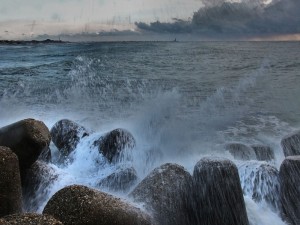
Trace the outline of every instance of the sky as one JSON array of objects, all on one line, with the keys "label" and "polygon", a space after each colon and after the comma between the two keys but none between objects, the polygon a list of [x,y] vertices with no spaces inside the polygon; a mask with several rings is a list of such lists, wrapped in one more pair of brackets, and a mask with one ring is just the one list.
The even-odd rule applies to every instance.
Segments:
[{"label": "sky", "polygon": [[113,36],[121,40],[150,37],[157,36],[177,36],[182,38],[187,37],[193,39],[232,39],[245,40],[249,39],[256,40],[272,39],[277,40],[300,40],[300,0],[50,0],[0,0],[0,39],[28,39],[52,37],[76,38],[82,40],[99,40],[108,39]]}]

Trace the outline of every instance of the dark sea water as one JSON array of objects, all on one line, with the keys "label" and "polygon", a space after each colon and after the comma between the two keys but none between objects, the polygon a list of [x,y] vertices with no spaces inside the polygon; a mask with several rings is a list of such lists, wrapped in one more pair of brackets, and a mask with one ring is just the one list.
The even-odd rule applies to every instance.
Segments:
[{"label": "dark sea water", "polygon": [[[165,162],[175,162],[182,165],[191,173],[196,162],[204,156],[209,155],[234,159],[225,149],[224,145],[231,142],[240,142],[246,144],[260,144],[272,146],[276,158],[272,164],[278,168],[284,158],[280,143],[282,137],[300,128],[300,42],[116,42],[112,43],[83,43],[7,45],[0,45],[0,127],[28,117],[42,120],[50,129],[57,120],[65,118],[71,119],[97,134],[101,134],[119,127],[129,130],[136,139],[137,143],[132,164],[142,179],[154,168]],[[59,189],[69,184],[78,183],[93,187],[96,179],[109,175],[115,168],[111,166],[97,167],[94,162],[98,156],[83,151],[88,147],[88,143],[81,143],[77,148],[75,161],[67,167],[51,166],[65,176],[49,188],[49,197]],[[251,200],[251,193],[244,192],[249,219],[252,225],[284,224],[278,216],[278,212],[262,202],[258,203]],[[161,155],[150,163],[144,163],[144,156],[150,149],[160,149]],[[242,186],[252,185],[245,182],[246,178],[240,173]],[[41,202],[40,212],[46,202]],[[55,153],[56,149],[53,145],[51,150]]]}]

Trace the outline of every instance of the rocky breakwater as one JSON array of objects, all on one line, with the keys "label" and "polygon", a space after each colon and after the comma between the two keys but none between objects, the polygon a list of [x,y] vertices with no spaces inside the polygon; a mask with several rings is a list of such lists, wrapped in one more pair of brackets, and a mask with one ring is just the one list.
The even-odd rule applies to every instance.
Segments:
[{"label": "rocky breakwater", "polygon": [[[50,138],[50,134],[48,129],[43,122],[32,119],[25,119],[4,127],[0,128],[0,153],[1,157],[0,168],[0,200],[1,216],[7,215],[15,213],[20,213],[22,210],[22,189],[24,186],[24,180],[26,180],[26,176],[29,169],[36,161],[40,156],[42,152],[49,149]],[[22,188],[21,186],[21,180],[22,182]]]},{"label": "rocky breakwater", "polygon": [[234,163],[226,159],[214,158],[202,158],[195,166],[193,174],[194,181],[195,183],[194,198],[196,202],[197,216],[198,224],[205,225],[249,225],[241,186],[237,167]]},{"label": "rocky breakwater", "polygon": [[282,204],[282,213],[283,218],[293,225],[300,225],[300,155],[297,156],[290,156],[285,159],[282,163],[280,167],[279,176],[281,187],[280,197]]},{"label": "rocky breakwater", "polygon": [[48,214],[53,216],[65,225],[73,224],[82,225],[93,225],[97,224],[106,225],[148,225],[152,224],[151,217],[143,212],[139,209],[120,199],[108,194],[83,186],[73,185],[64,188],[57,192],[48,202],[44,209],[43,214]]}]

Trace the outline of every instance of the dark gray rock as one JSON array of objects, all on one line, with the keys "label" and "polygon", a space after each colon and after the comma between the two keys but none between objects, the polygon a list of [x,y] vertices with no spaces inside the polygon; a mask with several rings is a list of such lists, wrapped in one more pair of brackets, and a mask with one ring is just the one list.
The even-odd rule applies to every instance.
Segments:
[{"label": "dark gray rock", "polygon": [[246,162],[240,165],[239,166],[239,171],[241,183],[244,194],[250,197],[257,202],[265,202],[276,212],[281,209],[281,205],[279,197],[280,190],[279,177],[279,172],[275,167],[264,162],[250,161],[252,162]]},{"label": "dark gray rock", "polygon": [[273,149],[272,151],[271,147],[262,145],[252,145],[251,147],[253,148],[256,155],[257,160],[262,161],[271,161],[275,159]]},{"label": "dark gray rock", "polygon": [[136,143],[134,138],[130,132],[126,130],[122,129],[119,128],[109,132],[98,140],[94,142],[94,145],[99,146],[98,148],[100,153],[101,153],[106,157],[109,162],[111,162],[119,160],[123,152],[124,154],[126,150],[131,150],[135,147]]},{"label": "dark gray rock", "polygon": [[82,138],[89,135],[88,131],[82,126],[72,121],[67,119],[63,119],[54,124],[50,131],[52,139],[53,142],[60,152],[64,157],[68,156],[72,151],[74,151],[77,145]]},{"label": "dark gray rock", "polygon": [[295,225],[300,225],[300,156],[288,156],[283,162],[280,167],[279,175],[281,187],[280,197],[282,204],[282,210],[283,216],[290,224]]},{"label": "dark gray rock", "polygon": [[253,148],[252,148],[240,143],[230,143],[225,146],[225,149],[229,151],[233,156],[235,159],[240,160],[252,160],[256,159],[256,156]]},{"label": "dark gray rock", "polygon": [[82,225],[93,225],[97,224],[106,225],[148,225],[152,224],[150,217],[139,209],[111,195],[79,185],[73,185],[64,188],[57,192],[49,201],[45,207],[43,213],[51,215],[63,222],[64,225],[69,225],[73,224]]},{"label": "dark gray rock", "polygon": [[26,172],[25,178],[23,180],[23,187],[24,207],[27,212],[37,212],[41,203],[46,201],[49,194],[51,190],[51,185],[57,180],[59,176],[52,166],[42,161],[36,161]]},{"label": "dark gray rock", "polygon": [[129,195],[136,202],[144,203],[146,208],[151,211],[158,224],[171,225],[194,224],[194,220],[193,216],[195,215],[191,193],[192,187],[192,177],[183,167],[176,164],[167,163],[155,169],[144,179],[136,187]]},{"label": "dark gray rock", "polygon": [[106,189],[110,191],[119,192],[126,192],[137,182],[138,178],[136,171],[133,167],[129,168],[122,168],[111,174],[107,177],[103,179],[99,182],[97,186],[102,189]]},{"label": "dark gray rock", "polygon": [[195,183],[195,197],[198,220],[197,224],[206,225],[249,225],[241,186],[237,167],[230,160],[215,158],[202,158],[195,166],[193,176]]},{"label": "dark gray rock", "polygon": [[21,174],[22,175],[26,169],[28,169],[38,158],[45,148],[48,148],[50,143],[51,137],[48,129],[43,122],[32,119],[26,119],[7,126],[0,129],[0,145],[9,147],[14,153],[18,156]]},{"label": "dark gray rock", "polygon": [[18,158],[9,148],[0,146],[0,217],[11,214],[16,213],[20,213],[22,209],[22,200],[21,183]]},{"label": "dark gray rock", "polygon": [[281,141],[281,145],[283,149],[284,154],[287,158],[287,156],[300,155],[300,131],[298,131],[294,133],[284,137]]},{"label": "dark gray rock", "polygon": [[[63,225],[62,223],[53,217],[49,215],[44,215],[33,213],[27,213],[23,214],[17,214],[6,216],[2,218],[7,224],[12,225]],[[1,220],[0,223],[1,225]]]}]

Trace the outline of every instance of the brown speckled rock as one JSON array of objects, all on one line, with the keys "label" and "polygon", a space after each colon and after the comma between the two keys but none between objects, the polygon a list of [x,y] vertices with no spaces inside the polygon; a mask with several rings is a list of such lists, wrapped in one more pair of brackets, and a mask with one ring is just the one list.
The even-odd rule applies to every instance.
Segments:
[{"label": "brown speckled rock", "polygon": [[18,158],[9,148],[0,146],[0,217],[10,214],[16,213],[20,213],[22,208],[22,199],[21,184],[19,168]]},{"label": "brown speckled rock", "polygon": [[[45,215],[33,213],[28,213],[24,214],[15,214],[7,216],[2,218],[6,223],[6,224],[13,225],[63,225],[63,223],[62,223],[53,217],[49,215]],[[1,225],[1,220],[0,223]]]},{"label": "brown speckled rock", "polygon": [[4,220],[0,218],[0,225],[11,225],[9,223]]},{"label": "brown speckled rock", "polygon": [[66,225],[76,224],[77,225],[93,225],[97,224],[106,225],[150,225],[151,221],[150,217],[137,208],[113,196],[87,187],[78,185],[73,185],[64,188],[57,192],[49,201],[45,207],[43,213],[52,215]]},{"label": "brown speckled rock", "polygon": [[26,119],[1,128],[0,131],[0,145],[9,147],[18,157],[20,166],[21,174],[35,162],[44,149],[49,147],[50,141],[51,140],[50,133],[48,129],[43,122],[32,119]]},{"label": "brown speckled rock", "polygon": [[144,203],[146,208],[153,213],[155,219],[159,224],[168,225],[195,224],[193,216],[195,215],[194,208],[192,204],[193,200],[191,194],[193,180],[190,174],[181,166],[176,164],[168,163],[153,170],[147,177],[143,179],[129,195],[135,202]]}]

